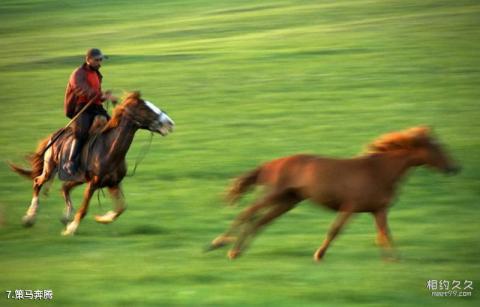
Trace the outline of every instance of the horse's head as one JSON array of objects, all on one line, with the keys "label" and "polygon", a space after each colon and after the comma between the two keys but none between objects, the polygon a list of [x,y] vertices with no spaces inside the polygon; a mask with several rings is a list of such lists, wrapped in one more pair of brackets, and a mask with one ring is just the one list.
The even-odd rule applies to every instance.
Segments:
[{"label": "horse's head", "polygon": [[145,129],[159,133],[163,136],[165,136],[173,131],[174,121],[163,111],[149,101],[141,99],[139,92],[134,92],[127,95],[120,107],[124,110],[121,111],[124,115],[129,117],[133,122],[137,124],[140,129]]},{"label": "horse's head", "polygon": [[445,149],[433,135],[428,127],[415,127],[417,128],[412,128],[407,131],[411,134],[412,139],[412,143],[418,154],[420,161],[426,165],[444,172],[448,174],[455,174],[459,172],[460,168],[452,159]]},{"label": "horse's head", "polygon": [[408,129],[404,131],[389,133],[382,136],[369,145],[367,151],[370,153],[375,153],[399,151],[405,151],[410,153],[414,159],[415,164],[420,165],[426,165],[444,172],[451,174],[457,173],[460,169],[452,159],[443,147],[432,134],[430,128],[423,126]]}]

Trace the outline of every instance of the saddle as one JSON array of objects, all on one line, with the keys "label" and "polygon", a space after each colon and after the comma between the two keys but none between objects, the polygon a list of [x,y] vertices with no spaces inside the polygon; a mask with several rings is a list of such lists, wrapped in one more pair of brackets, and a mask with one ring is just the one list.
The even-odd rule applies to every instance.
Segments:
[{"label": "saddle", "polygon": [[88,138],[83,147],[76,163],[77,165],[77,169],[75,173],[71,175],[64,170],[63,165],[68,162],[69,155],[73,140],[73,130],[69,127],[64,133],[63,138],[57,154],[57,161],[59,161],[57,169],[59,178],[63,181],[86,181],[87,160],[92,147],[99,134],[101,133],[107,122],[106,118],[98,114],[95,118],[93,123],[89,130]]}]

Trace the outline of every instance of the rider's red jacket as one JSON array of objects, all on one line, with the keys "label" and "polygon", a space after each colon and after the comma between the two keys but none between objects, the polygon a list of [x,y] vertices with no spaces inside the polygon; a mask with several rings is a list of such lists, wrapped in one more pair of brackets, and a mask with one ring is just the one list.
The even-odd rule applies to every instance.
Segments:
[{"label": "rider's red jacket", "polygon": [[102,76],[98,70],[93,70],[85,63],[76,69],[71,75],[66,88],[64,104],[65,113],[67,117],[72,118],[77,104],[85,104],[94,98],[93,103],[100,105],[105,100],[102,96],[101,84],[102,80]]}]

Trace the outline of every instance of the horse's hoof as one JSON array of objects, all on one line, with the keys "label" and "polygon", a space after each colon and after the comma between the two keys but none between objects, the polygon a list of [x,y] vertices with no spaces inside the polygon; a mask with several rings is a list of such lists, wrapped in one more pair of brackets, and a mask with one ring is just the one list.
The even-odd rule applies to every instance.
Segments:
[{"label": "horse's hoof", "polygon": [[112,223],[114,221],[118,214],[116,212],[110,211],[103,215],[99,215],[95,216],[95,221],[99,223],[106,224]]},{"label": "horse's hoof", "polygon": [[105,224],[109,224],[113,222],[113,220],[111,219],[105,218],[104,216],[100,216],[99,215],[95,216],[95,221],[98,223]]},{"label": "horse's hoof", "polygon": [[214,248],[218,248],[223,247],[236,241],[236,237],[232,236],[230,236],[220,235],[211,242],[211,246]]},{"label": "horse's hoof", "polygon": [[395,257],[384,257],[383,260],[385,263],[399,263],[400,261],[400,259]]},{"label": "horse's hoof", "polygon": [[235,249],[231,249],[233,250],[229,250],[228,254],[228,258],[231,260],[233,260],[239,257],[241,252],[239,251],[241,250]]},{"label": "horse's hoof", "polygon": [[216,249],[220,248],[226,245],[226,243],[224,242],[218,241],[220,240],[215,239],[208,245],[204,248],[204,252],[207,252],[212,251]]},{"label": "horse's hoof", "polygon": [[62,231],[61,234],[63,236],[73,236],[74,232],[70,231],[67,229],[66,229]]},{"label": "horse's hoof", "polygon": [[24,227],[28,228],[33,226],[35,223],[35,217],[33,216],[24,216],[22,219],[22,223]]},{"label": "horse's hoof", "polygon": [[209,252],[222,247],[226,246],[227,244],[223,242],[215,243],[215,241],[213,241],[213,242],[205,246],[203,250],[205,251],[203,252]]},{"label": "horse's hoof", "polygon": [[389,254],[391,255],[383,255],[382,258],[384,262],[389,263],[397,263],[401,261],[400,257],[399,256],[394,254]]},{"label": "horse's hoof", "polygon": [[62,232],[62,236],[73,236],[78,226],[78,222],[77,224],[74,220],[73,222],[70,222]]},{"label": "horse's hoof", "polygon": [[203,249],[203,252],[209,252],[214,250],[218,248],[220,246],[216,246],[212,244],[210,244],[206,245]]},{"label": "horse's hoof", "polygon": [[319,262],[323,259],[324,253],[324,251],[318,250],[314,253],[313,259],[315,262]]}]

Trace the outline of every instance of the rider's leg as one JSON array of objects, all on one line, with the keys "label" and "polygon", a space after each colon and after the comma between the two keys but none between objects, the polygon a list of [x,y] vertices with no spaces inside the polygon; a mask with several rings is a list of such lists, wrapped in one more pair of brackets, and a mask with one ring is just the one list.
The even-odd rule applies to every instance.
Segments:
[{"label": "rider's leg", "polygon": [[86,111],[79,115],[79,116],[73,124],[72,126],[74,133],[74,139],[72,142],[68,158],[68,161],[64,164],[63,168],[68,174],[73,175],[76,171],[78,167],[78,161],[82,147],[85,141],[88,137],[88,132],[93,120],[95,115],[90,113],[87,109]]}]

